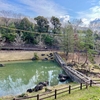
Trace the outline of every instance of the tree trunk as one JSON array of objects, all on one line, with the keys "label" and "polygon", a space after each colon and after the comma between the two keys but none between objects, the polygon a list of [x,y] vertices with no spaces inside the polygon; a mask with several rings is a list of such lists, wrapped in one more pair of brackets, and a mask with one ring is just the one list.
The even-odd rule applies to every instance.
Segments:
[{"label": "tree trunk", "polygon": [[85,62],[80,66],[83,66],[87,63],[88,59],[88,55],[86,50],[86,58]]},{"label": "tree trunk", "polygon": [[74,50],[73,52],[72,63],[74,60]]},{"label": "tree trunk", "polygon": [[79,51],[77,55],[78,57],[78,63],[79,65],[80,58],[80,54]]},{"label": "tree trunk", "polygon": [[66,60],[68,60],[68,50],[66,53]]}]

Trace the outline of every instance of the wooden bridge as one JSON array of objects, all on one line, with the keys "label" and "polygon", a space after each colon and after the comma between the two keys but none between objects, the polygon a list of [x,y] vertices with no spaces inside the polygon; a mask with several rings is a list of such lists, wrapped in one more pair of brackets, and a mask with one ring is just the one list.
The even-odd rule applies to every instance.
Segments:
[{"label": "wooden bridge", "polygon": [[56,60],[62,68],[71,79],[76,82],[83,83],[88,83],[89,84],[91,79],[89,78],[85,75],[76,70],[71,67],[66,65],[66,64],[59,54],[56,52],[54,54],[55,61]]}]

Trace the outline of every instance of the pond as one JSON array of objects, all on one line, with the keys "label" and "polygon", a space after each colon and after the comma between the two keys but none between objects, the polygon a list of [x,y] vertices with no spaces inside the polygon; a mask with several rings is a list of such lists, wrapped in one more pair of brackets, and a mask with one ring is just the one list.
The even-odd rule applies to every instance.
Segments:
[{"label": "pond", "polygon": [[[48,81],[49,81],[49,86],[57,85],[58,84],[63,84],[59,82],[58,78],[58,74],[63,73],[63,71],[59,65],[55,62],[51,61],[21,61],[19,62],[8,62],[4,63],[4,67],[0,67],[0,96],[11,95],[17,95],[23,93],[27,91],[27,89],[32,88],[34,88],[39,82]],[[67,80],[66,82],[68,82]]]}]

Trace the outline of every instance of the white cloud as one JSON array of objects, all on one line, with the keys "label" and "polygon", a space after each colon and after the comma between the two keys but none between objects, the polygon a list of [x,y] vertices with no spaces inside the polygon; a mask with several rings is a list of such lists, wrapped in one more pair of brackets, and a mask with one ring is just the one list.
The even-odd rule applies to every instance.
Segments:
[{"label": "white cloud", "polygon": [[67,13],[64,7],[61,6],[56,3],[52,0],[17,0],[18,4],[10,1],[4,0],[0,0],[0,10],[13,11],[16,13],[21,13],[25,15],[31,14],[31,16],[37,15],[36,16],[40,15],[42,16],[49,17],[53,16],[60,17],[62,14],[62,16],[67,14]]},{"label": "white cloud", "polygon": [[70,16],[68,15],[63,15],[65,16],[60,16],[60,20],[61,18],[64,23],[70,20]]},{"label": "white cloud", "polygon": [[82,18],[82,22],[83,22],[81,26],[88,26],[90,22],[89,21],[88,19],[84,18]]},{"label": "white cloud", "polygon": [[31,11],[35,12],[39,15],[46,16],[47,17],[54,16],[58,16],[58,17],[62,15],[65,15],[66,13],[65,9],[59,5],[54,2],[50,0],[20,0],[21,3],[25,5],[26,5],[27,9],[31,10]]},{"label": "white cloud", "polygon": [[82,19],[84,24],[88,25],[90,21],[94,20],[98,18],[100,18],[100,6],[95,6],[86,11],[80,12],[78,12],[78,14],[79,16],[77,17]]}]

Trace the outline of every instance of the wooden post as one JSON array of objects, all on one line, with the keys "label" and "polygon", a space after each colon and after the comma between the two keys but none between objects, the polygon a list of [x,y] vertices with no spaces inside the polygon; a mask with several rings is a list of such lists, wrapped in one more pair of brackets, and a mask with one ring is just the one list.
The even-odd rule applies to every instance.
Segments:
[{"label": "wooden post", "polygon": [[37,94],[37,100],[39,100],[39,94]]},{"label": "wooden post", "polygon": [[71,92],[71,86],[69,84],[69,95]]},{"label": "wooden post", "polygon": [[92,87],[92,80],[90,80],[90,87]]},{"label": "wooden post", "polygon": [[86,89],[88,89],[88,83],[86,83]]},{"label": "wooden post", "polygon": [[57,97],[57,90],[55,88],[55,100]]},{"label": "wooden post", "polygon": [[82,83],[80,83],[80,90],[82,90]]}]

